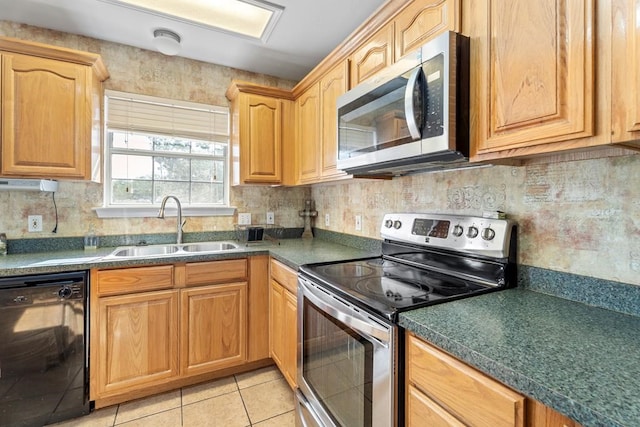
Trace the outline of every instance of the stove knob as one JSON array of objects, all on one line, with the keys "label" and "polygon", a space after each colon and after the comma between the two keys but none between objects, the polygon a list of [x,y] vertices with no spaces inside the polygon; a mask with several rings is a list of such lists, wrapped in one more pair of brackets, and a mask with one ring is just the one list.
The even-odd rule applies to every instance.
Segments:
[{"label": "stove knob", "polygon": [[391,228],[393,225],[393,221],[389,219],[387,219],[384,224],[386,228]]},{"label": "stove knob", "polygon": [[474,226],[470,226],[467,232],[467,237],[469,238],[473,238],[477,237],[479,230]]},{"label": "stove knob", "polygon": [[402,225],[402,223],[398,220],[396,220],[395,222],[394,220],[393,227],[396,229],[400,229]]},{"label": "stove knob", "polygon": [[495,236],[495,232],[493,229],[489,228],[484,228],[481,235],[482,237],[482,239],[489,241],[493,239]]},{"label": "stove knob", "polygon": [[463,233],[464,230],[462,226],[458,225],[455,225],[453,229],[452,234],[457,237],[460,237]]}]

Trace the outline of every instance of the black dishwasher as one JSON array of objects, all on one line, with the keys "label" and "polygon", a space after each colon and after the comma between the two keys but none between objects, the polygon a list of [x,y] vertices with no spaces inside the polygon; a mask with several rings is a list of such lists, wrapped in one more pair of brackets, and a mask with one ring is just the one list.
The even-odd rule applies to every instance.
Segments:
[{"label": "black dishwasher", "polygon": [[0,278],[0,426],[41,426],[90,413],[90,404],[88,396],[88,350],[87,303],[88,288],[87,272],[81,271]]}]

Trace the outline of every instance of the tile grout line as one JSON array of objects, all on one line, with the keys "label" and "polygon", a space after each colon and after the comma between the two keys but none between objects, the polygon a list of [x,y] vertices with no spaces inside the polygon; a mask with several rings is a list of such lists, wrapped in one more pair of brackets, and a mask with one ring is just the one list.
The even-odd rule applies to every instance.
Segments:
[{"label": "tile grout line", "polygon": [[237,390],[238,388],[238,393],[242,402],[245,413],[249,422],[249,427],[253,426],[253,423],[248,412],[246,405],[239,386],[236,375],[234,375],[234,380],[236,384]]},{"label": "tile grout line", "polygon": [[183,399],[184,387],[181,387],[180,390],[180,425],[183,426],[184,426],[184,403]]}]

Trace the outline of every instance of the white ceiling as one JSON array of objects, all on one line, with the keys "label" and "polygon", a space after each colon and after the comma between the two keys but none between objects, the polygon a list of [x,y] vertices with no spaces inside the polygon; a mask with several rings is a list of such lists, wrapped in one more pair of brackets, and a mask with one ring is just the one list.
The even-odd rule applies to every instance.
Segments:
[{"label": "white ceiling", "polygon": [[270,0],[270,2],[283,6],[284,11],[276,27],[266,43],[234,36],[195,25],[98,0],[0,0],[0,20],[7,20],[152,50],[153,29],[167,28],[179,34],[183,40],[180,56],[297,81],[301,79],[381,5],[386,0]]}]

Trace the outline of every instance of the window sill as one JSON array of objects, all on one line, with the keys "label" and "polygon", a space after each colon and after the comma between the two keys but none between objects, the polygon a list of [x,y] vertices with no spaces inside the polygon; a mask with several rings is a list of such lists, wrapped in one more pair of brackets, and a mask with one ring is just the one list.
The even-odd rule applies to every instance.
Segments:
[{"label": "window sill", "polygon": [[[130,218],[157,217],[159,209],[159,207],[121,206],[123,207],[107,207],[93,208],[99,218]],[[236,209],[235,207],[199,207],[190,206],[181,208],[183,217],[223,216],[233,216]],[[167,207],[165,211],[166,216],[176,216],[178,210],[173,207]]]}]

